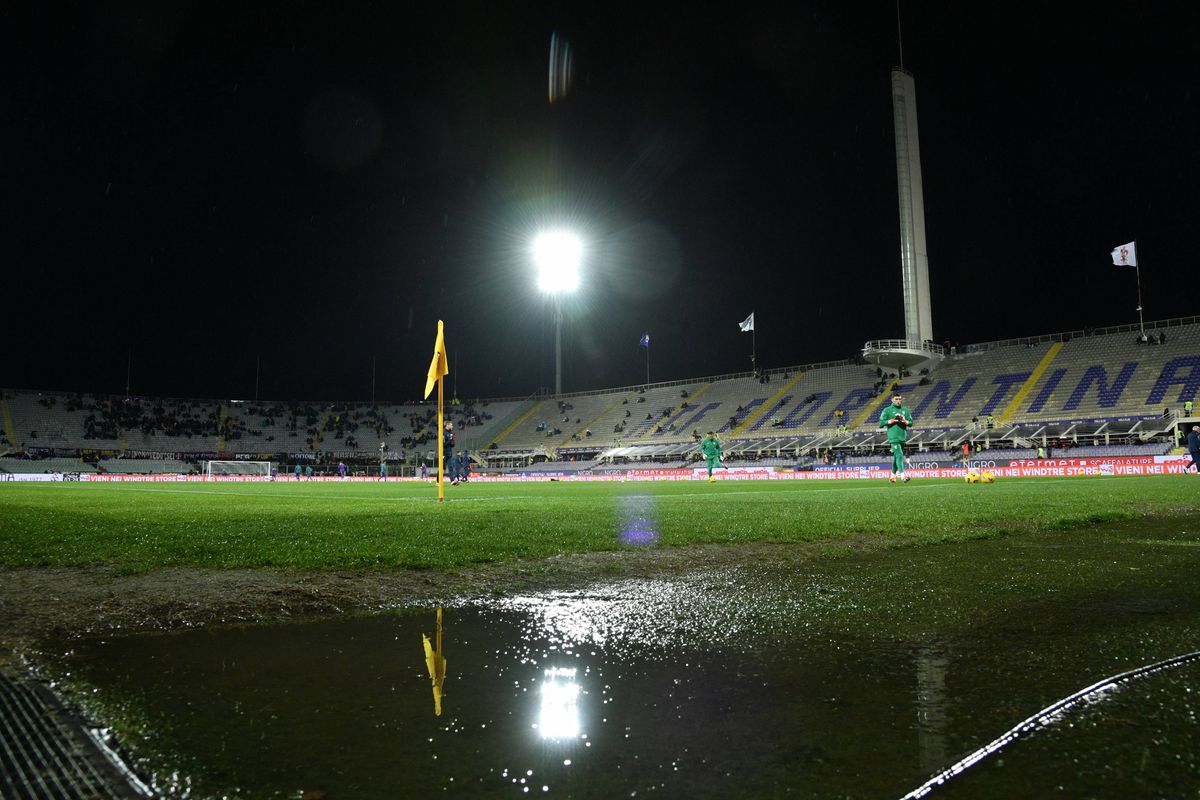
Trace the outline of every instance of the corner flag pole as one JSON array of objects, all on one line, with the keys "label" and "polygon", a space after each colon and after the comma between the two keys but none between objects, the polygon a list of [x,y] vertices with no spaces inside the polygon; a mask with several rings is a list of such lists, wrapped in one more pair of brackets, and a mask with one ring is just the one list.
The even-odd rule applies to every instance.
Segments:
[{"label": "corner flag pole", "polygon": [[438,465],[437,469],[438,501],[443,502],[444,498],[443,475],[444,449],[444,413],[443,408],[444,396],[443,379],[449,372],[445,350],[443,322],[439,319],[433,357],[428,371],[424,397],[428,398],[435,382],[438,390],[438,425],[436,433],[438,445],[437,450]]},{"label": "corner flag pole", "polygon": [[[443,387],[444,379],[440,375],[437,380],[438,388],[438,427],[437,431],[438,443],[438,475],[437,479],[439,503],[444,501],[443,469],[444,461],[444,434]],[[442,325],[439,321],[439,334]]]}]

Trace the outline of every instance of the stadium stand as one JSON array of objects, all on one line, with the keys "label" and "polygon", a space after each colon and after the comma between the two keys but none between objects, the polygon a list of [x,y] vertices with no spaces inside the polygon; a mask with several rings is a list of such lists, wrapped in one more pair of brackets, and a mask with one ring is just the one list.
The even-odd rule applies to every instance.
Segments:
[{"label": "stadium stand", "polygon": [[95,467],[77,458],[52,458],[36,459],[0,458],[0,472],[12,474],[23,474],[64,472],[93,473],[97,471]]},{"label": "stadium stand", "polygon": [[[944,358],[899,370],[846,361],[572,394],[451,403],[445,412],[457,427],[459,448],[473,451],[478,465],[527,469],[547,462],[572,469],[604,468],[614,464],[689,465],[696,457],[699,436],[717,430],[730,461],[802,465],[840,451],[845,459],[868,458],[885,445],[877,416],[898,390],[916,418],[909,448],[926,460],[960,459],[964,443],[974,452],[1000,448],[1015,458],[1040,446],[1086,448],[1092,455],[1153,451],[1174,445],[1185,402],[1200,392],[1200,317],[1147,324],[1145,340],[1132,326],[1048,335],[958,347]],[[386,442],[393,458],[430,460],[437,444],[436,411],[431,403],[380,403],[312,401],[263,402],[113,397],[92,394],[6,390],[0,400],[4,420],[0,452],[80,459],[112,470],[116,455],[124,455],[122,468],[139,471],[193,469],[190,463],[219,454],[245,454],[285,463],[292,453],[325,460],[378,458],[379,445]]]},{"label": "stadium stand", "polygon": [[94,465],[97,472],[102,472],[126,474],[190,474],[203,472],[198,464],[186,462],[178,459],[147,459],[119,458],[101,460]]}]

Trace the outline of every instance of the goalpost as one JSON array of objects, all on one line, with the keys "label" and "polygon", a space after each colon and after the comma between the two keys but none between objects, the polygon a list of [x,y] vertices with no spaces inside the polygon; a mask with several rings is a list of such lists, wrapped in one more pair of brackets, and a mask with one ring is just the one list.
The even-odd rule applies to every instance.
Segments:
[{"label": "goalpost", "polygon": [[266,480],[270,480],[272,463],[268,461],[214,461],[205,461],[205,479],[210,480],[216,477],[231,476],[236,476]]}]

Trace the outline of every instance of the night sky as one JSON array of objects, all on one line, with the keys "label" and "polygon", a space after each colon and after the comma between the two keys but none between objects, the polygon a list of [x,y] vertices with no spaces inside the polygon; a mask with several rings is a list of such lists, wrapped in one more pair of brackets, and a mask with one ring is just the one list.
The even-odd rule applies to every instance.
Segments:
[{"label": "night sky", "polygon": [[[104,3],[1,13],[7,63],[0,93],[0,195],[3,218],[4,387],[121,393],[129,354],[134,394],[234,398],[260,397],[370,399],[374,358],[378,398],[418,399],[439,318],[446,322],[452,384],[463,397],[523,396],[553,383],[553,325],[547,301],[536,291],[529,241],[540,228],[570,225],[588,248],[583,289],[566,303],[564,391],[640,384],[647,368],[639,337],[649,331],[651,381],[749,370],[751,339],[736,324],[754,311],[759,365],[777,367],[849,357],[868,339],[903,336],[890,68],[900,61],[895,2],[700,5],[564,3],[267,3]],[[965,343],[1137,321],[1134,272],[1111,265],[1110,249],[1137,239],[1147,320],[1195,314],[1200,225],[1200,13],[1194,3],[937,3],[908,1],[902,6],[904,66],[916,76],[935,337]],[[549,47],[554,33],[570,45],[574,82],[559,102],[548,102]]]}]

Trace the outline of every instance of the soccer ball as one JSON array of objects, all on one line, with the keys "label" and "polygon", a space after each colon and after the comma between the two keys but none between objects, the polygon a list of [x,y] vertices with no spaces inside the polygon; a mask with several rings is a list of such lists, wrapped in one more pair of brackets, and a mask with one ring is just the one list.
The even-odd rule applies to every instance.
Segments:
[{"label": "soccer ball", "polygon": [[970,469],[964,476],[964,482],[968,484],[975,484],[981,482],[982,478],[980,472],[974,469]]},{"label": "soccer ball", "polygon": [[979,478],[981,483],[990,484],[994,483],[996,479],[995,475],[990,471],[981,471]]}]

